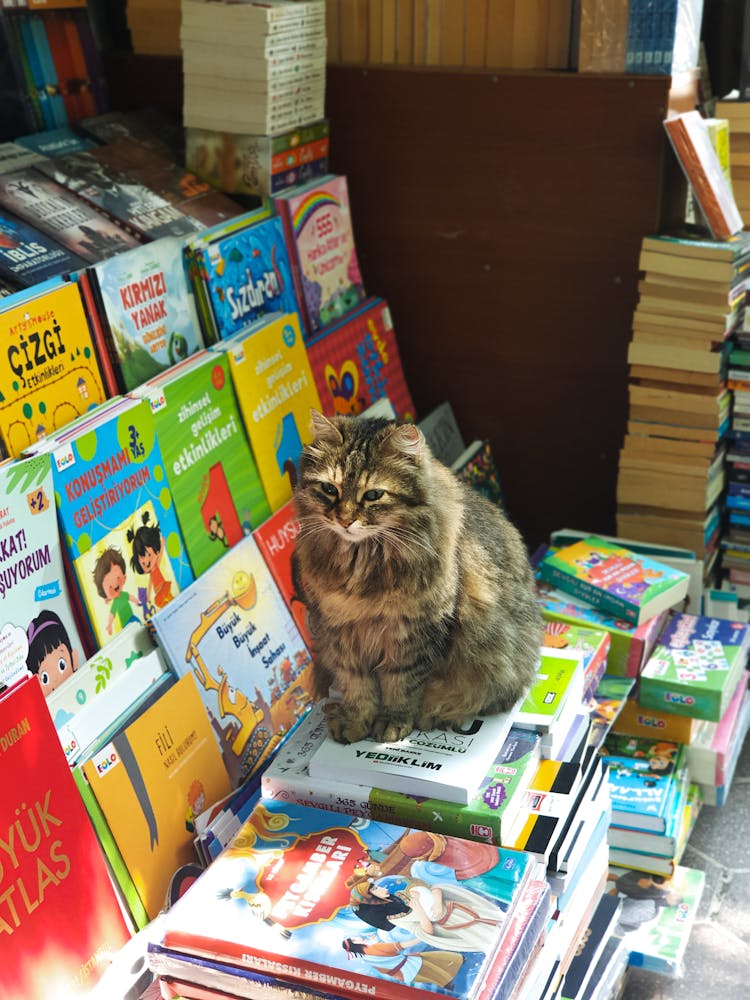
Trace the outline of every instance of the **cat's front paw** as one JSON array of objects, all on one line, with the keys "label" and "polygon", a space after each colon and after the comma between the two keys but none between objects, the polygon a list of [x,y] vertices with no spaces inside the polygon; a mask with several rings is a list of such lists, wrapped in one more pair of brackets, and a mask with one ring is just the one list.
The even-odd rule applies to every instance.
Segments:
[{"label": "cat's front paw", "polygon": [[411,717],[400,719],[395,719],[391,717],[379,715],[375,719],[372,725],[371,734],[373,739],[379,742],[392,742],[405,738],[414,728],[414,721]]},{"label": "cat's front paw", "polygon": [[370,734],[371,722],[369,718],[358,715],[339,702],[328,702],[325,707],[326,722],[329,734],[334,741],[344,744],[355,742],[365,738]]}]

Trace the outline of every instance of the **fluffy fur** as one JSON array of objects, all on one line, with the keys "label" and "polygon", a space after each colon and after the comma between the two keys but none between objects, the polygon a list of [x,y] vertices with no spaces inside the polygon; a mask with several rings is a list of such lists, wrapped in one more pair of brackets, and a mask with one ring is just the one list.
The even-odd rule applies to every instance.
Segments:
[{"label": "fluffy fur", "polygon": [[522,537],[499,508],[466,485],[433,456],[417,426],[364,417],[329,417],[313,412],[314,440],[304,449],[294,496],[300,525],[293,561],[296,591],[306,605],[313,644],[315,697],[326,697],[333,685],[342,699],[327,704],[327,719],[332,738],[345,743],[371,736],[380,740],[397,740],[416,728],[459,725],[476,716],[510,709],[534,677],[541,641],[541,618],[534,595],[533,577]]}]

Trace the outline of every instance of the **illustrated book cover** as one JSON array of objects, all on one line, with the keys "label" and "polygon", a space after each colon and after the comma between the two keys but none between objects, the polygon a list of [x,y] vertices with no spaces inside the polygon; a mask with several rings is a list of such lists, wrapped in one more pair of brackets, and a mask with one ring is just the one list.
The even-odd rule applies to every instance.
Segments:
[{"label": "illustrated book cover", "polygon": [[614,825],[662,833],[666,830],[669,814],[669,807],[677,785],[687,781],[685,745],[667,741],[625,736],[609,732],[602,749],[602,756],[609,768],[610,793],[612,801],[612,821]]},{"label": "illustrated book cover", "polygon": [[65,577],[63,549],[58,527],[50,456],[41,455],[0,465],[0,609],[0,685],[9,685],[29,673],[36,676],[44,694],[49,697],[75,675],[85,656]]},{"label": "illustrated book cover", "polygon": [[270,511],[235,395],[226,354],[207,351],[191,357],[183,365],[175,365],[161,376],[139,387],[134,393],[145,398],[151,408],[171,494],[193,574],[197,577],[269,515]]},{"label": "illustrated book cover", "polygon": [[246,535],[152,619],[158,641],[176,675],[193,674],[197,682],[234,786],[254,772],[310,705],[310,656],[252,535]]},{"label": "illustrated book cover", "polygon": [[593,627],[594,625],[546,621],[543,626],[542,645],[549,648],[580,650],[583,654],[584,686],[584,699],[593,695],[603,675],[607,670],[607,662],[611,644],[611,636],[605,629]]},{"label": "illustrated book cover", "polygon": [[320,402],[301,332],[298,314],[293,313],[264,316],[245,331],[230,339],[214,345],[214,349],[226,351],[236,395],[270,509],[274,511],[291,498],[297,475],[297,467],[303,446],[311,441],[310,412],[312,408],[320,409]]},{"label": "illustrated book cover", "polygon": [[677,614],[671,617],[660,634],[657,643],[641,673],[638,700],[643,707],[672,712],[676,714],[718,722],[724,714],[747,662],[750,639],[750,624],[700,615]]},{"label": "illustrated book cover", "polygon": [[512,727],[467,805],[415,794],[412,790],[396,792],[368,785],[343,782],[337,778],[310,778],[309,760],[328,735],[321,702],[314,705],[282,744],[274,758],[262,771],[261,782],[264,797],[335,811],[344,811],[370,819],[381,819],[449,835],[501,845],[504,835],[518,815],[524,791],[535,772],[540,756],[540,742],[537,734]]},{"label": "illustrated book cover", "polygon": [[306,608],[298,594],[293,579],[292,560],[295,544],[300,528],[293,499],[289,499],[254,530],[253,535],[284,600],[298,628],[308,650],[312,650],[312,638],[308,628]]},{"label": "illustrated book cover", "polygon": [[75,282],[51,280],[0,300],[0,334],[5,348],[3,352],[4,366],[0,380],[0,436],[8,454],[17,459],[26,447],[64,426],[105,399],[105,391],[80,292]]},{"label": "illustrated book cover", "polygon": [[103,856],[58,739],[40,686],[33,677],[23,678],[0,695],[0,762],[4,773],[18,778],[2,782],[3,865],[0,874],[2,905],[0,912],[0,955],[3,961],[3,994],[28,1000],[45,1000],[53,995],[64,1000],[87,995],[107,969],[113,955],[131,938]]},{"label": "illustrated book cover", "polygon": [[102,409],[99,420],[85,422],[53,443],[52,462],[59,521],[68,556],[96,642],[100,648],[133,618],[144,623],[193,580],[168,483],[150,406],[146,400],[125,399]]},{"label": "illustrated book cover", "polygon": [[103,316],[105,334],[118,374],[118,390],[126,393],[201,349],[204,345],[192,292],[182,257],[182,241],[175,237],[164,237],[100,262],[92,267],[96,292]]},{"label": "illustrated book cover", "polygon": [[[204,872],[165,916],[156,944],[173,951],[223,961],[258,972],[275,974],[285,985],[327,986],[343,997],[367,995],[395,1000],[409,1000],[425,992],[467,999],[476,998],[529,878],[537,877],[538,867],[527,854],[401,827],[283,803],[262,801],[221,856]],[[249,934],[254,948],[246,948]]]},{"label": "illustrated book cover", "polygon": [[476,439],[468,445],[452,464],[452,469],[460,479],[482,494],[490,501],[502,507],[505,506],[500,477],[500,473],[494,454],[491,443],[488,439]]},{"label": "illustrated book cover", "polygon": [[0,276],[19,289],[28,287],[52,277],[56,277],[78,269],[85,265],[83,259],[70,251],[46,234],[6,209],[0,207]]},{"label": "illustrated book cover", "polygon": [[590,536],[560,549],[548,551],[539,561],[538,570],[541,579],[566,592],[581,597],[600,608],[634,624],[639,624],[665,610],[676,606],[686,597],[689,583],[689,575],[666,564],[595,536]]},{"label": "illustrated book cover", "polygon": [[386,395],[390,399],[399,421],[414,420],[416,413],[401,362],[396,336],[388,304],[382,299],[373,299],[308,342],[307,351],[324,414],[328,416],[360,414],[376,400]]},{"label": "illustrated book cover", "polygon": [[194,678],[188,674],[179,680],[137,719],[125,727],[81,766],[87,781],[101,808],[150,918],[154,918],[165,905],[168,884],[175,869],[194,859],[192,820],[206,805],[224,796],[230,788],[230,781]]},{"label": "illustrated book cover", "polygon": [[356,307],[364,300],[366,294],[358,260],[350,209],[347,177],[339,174],[330,174],[300,187],[292,188],[274,198],[274,205],[282,219],[300,308],[303,318],[307,339]]},{"label": "illustrated book cover", "polygon": [[414,730],[402,739],[386,742],[369,738],[343,745],[327,735],[309,760],[310,779],[326,778],[455,802],[461,805],[468,804],[504,742],[516,717],[517,704],[507,712],[473,718],[461,727],[455,726],[450,729]]}]

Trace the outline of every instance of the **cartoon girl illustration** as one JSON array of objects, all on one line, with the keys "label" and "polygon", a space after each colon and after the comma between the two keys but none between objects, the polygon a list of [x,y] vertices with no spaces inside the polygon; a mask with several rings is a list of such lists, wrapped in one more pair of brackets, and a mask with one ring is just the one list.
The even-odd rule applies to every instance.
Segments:
[{"label": "cartoon girl illustration", "polygon": [[118,549],[109,546],[98,558],[94,568],[93,577],[98,594],[109,603],[109,615],[106,627],[108,634],[112,634],[115,619],[118,623],[118,632],[131,621],[138,620],[130,606],[139,607],[137,598],[124,590],[126,575],[126,564],[124,558]]},{"label": "cartoon girl illustration", "polygon": [[206,808],[206,798],[204,786],[200,780],[194,779],[191,784],[187,795],[188,809],[187,807],[185,824],[187,832],[195,833],[195,818]]},{"label": "cartoon girl illustration", "polygon": [[158,522],[153,525],[149,525],[150,515],[148,511],[144,511],[141,517],[142,523],[135,532],[128,528],[127,539],[132,547],[131,566],[135,572],[148,575],[147,601],[159,608],[164,607],[172,598],[172,583],[164,575],[160,566],[164,553],[164,544]]},{"label": "cartoon girl illustration", "polygon": [[66,629],[58,615],[50,610],[43,610],[29,625],[27,630],[28,650],[26,662],[29,671],[38,676],[45,698],[77,670],[79,663],[79,654],[77,649],[73,649]]}]

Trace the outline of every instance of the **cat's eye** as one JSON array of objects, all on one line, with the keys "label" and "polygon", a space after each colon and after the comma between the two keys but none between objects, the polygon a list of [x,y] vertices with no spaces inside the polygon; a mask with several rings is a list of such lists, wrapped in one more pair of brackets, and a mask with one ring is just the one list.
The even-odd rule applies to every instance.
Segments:
[{"label": "cat's eye", "polygon": [[329,482],[323,482],[319,484],[323,493],[330,497],[335,497],[338,495],[338,491],[335,485]]},{"label": "cat's eye", "polygon": [[368,502],[373,502],[379,500],[384,494],[384,490],[380,489],[371,489],[366,491],[363,495],[363,499]]}]

